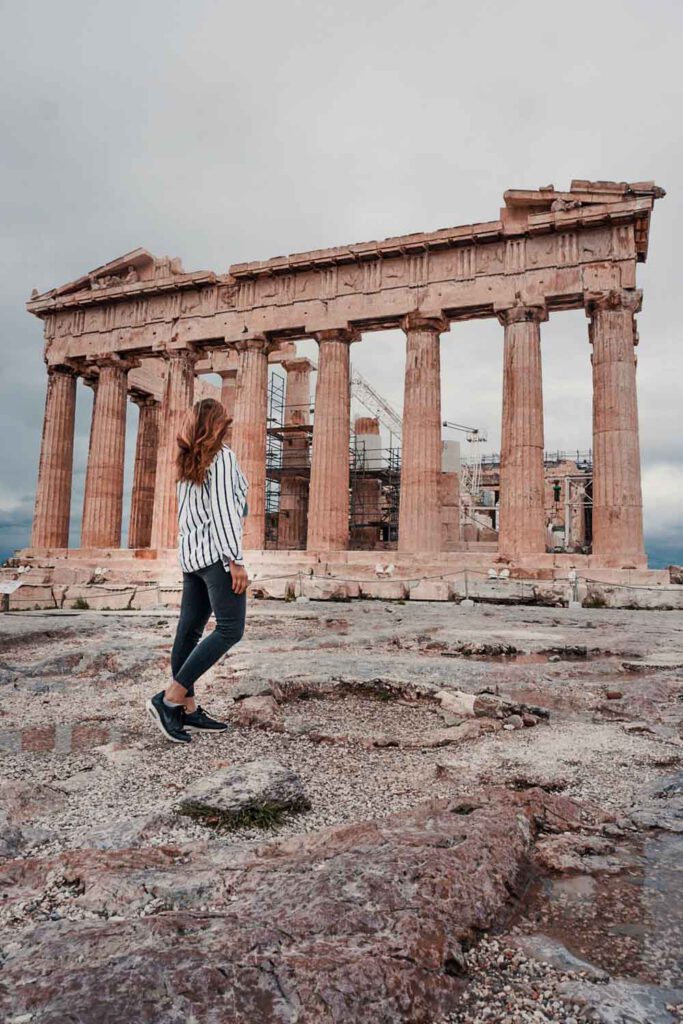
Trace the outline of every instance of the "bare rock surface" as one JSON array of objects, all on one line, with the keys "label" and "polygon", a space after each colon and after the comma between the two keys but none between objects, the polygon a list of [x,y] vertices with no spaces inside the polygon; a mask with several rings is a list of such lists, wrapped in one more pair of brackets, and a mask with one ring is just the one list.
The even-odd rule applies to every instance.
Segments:
[{"label": "bare rock surface", "polygon": [[155,831],[166,823],[169,816],[168,812],[154,812],[144,815],[135,815],[90,828],[83,829],[80,838],[82,847],[104,850],[126,849],[141,845],[152,836]]},{"label": "bare rock surface", "polygon": [[25,844],[25,838],[21,829],[10,821],[9,816],[6,811],[0,810],[0,859],[7,859],[15,857],[23,848]]},{"label": "bare rock surface", "polygon": [[30,782],[17,779],[5,779],[0,787],[0,808],[6,812],[10,821],[17,822],[23,822],[30,821],[37,816],[58,808],[63,805],[64,799],[60,793],[50,786],[40,784],[34,780]]},{"label": "bare rock surface", "polygon": [[[101,917],[76,921],[50,920],[25,933],[5,951],[0,1004],[7,1014],[37,1013],[42,1024],[134,1021],[139,1022],[294,1022],[381,1024],[400,1020],[425,1021],[445,1011],[462,987],[463,944],[491,925],[523,879],[535,831],[535,795],[508,801],[502,796],[473,807],[459,803],[427,804],[380,822],[360,823],[255,849],[203,845],[193,849],[137,852],[66,854],[52,862],[18,861],[0,879],[3,888],[10,882],[26,896],[50,878],[61,877],[77,906]],[[183,942],[182,970],[176,970],[175,944]]]},{"label": "bare rock surface", "polygon": [[676,833],[683,833],[683,771],[679,771],[675,775],[657,780],[650,788],[645,801],[634,809],[632,813],[632,819],[639,828],[660,829]]},{"label": "bare rock surface", "polygon": [[570,981],[562,984],[560,991],[569,1002],[583,1006],[591,1010],[593,1014],[592,1019],[604,1024],[673,1024],[681,1018],[674,1008],[683,1003],[683,989],[668,989],[617,978],[606,985],[594,985],[580,981]]}]

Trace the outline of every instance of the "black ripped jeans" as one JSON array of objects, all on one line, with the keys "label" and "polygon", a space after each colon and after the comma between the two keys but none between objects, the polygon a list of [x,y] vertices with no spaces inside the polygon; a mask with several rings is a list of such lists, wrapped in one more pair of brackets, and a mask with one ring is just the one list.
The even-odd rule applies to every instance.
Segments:
[{"label": "black ripped jeans", "polygon": [[[183,587],[180,614],[171,656],[171,664],[173,679],[187,689],[187,697],[194,697],[194,683],[203,674],[243,637],[246,609],[246,594],[237,595],[233,592],[231,575],[219,561],[210,566],[190,573],[183,573]],[[216,620],[216,628],[202,640],[204,630],[212,611]]]}]

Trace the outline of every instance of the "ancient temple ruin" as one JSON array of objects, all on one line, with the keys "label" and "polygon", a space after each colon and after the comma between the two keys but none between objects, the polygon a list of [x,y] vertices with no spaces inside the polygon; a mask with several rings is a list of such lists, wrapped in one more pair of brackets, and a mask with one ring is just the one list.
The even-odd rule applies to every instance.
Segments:
[{"label": "ancient temple ruin", "polygon": [[[299,553],[303,560],[346,563],[370,545],[351,498],[350,348],[355,344],[372,344],[372,332],[401,327],[407,342],[400,460],[392,478],[398,505],[397,533],[382,544],[397,549],[397,559],[435,562],[475,556],[533,570],[559,564],[547,527],[541,353],[542,324],[551,316],[582,307],[586,311],[592,364],[593,400],[591,548],[584,564],[599,568],[645,568],[636,385],[637,314],[642,302],[635,269],[646,257],[653,201],[665,193],[651,182],[621,183],[575,180],[567,193],[548,188],[506,191],[498,220],[232,265],[227,273],[186,272],[178,260],[159,259],[140,248],[63,286],[32,296],[27,309],[43,321],[48,382],[32,542],[27,557],[100,559],[121,549],[126,411],[129,399],[140,407],[128,546],[137,558],[164,558],[176,543],[176,517],[173,454],[178,426],[186,409],[199,394],[219,393],[202,375],[220,374],[222,401],[234,418],[231,441],[251,485],[244,546],[252,552]],[[444,486],[440,364],[441,337],[467,319],[496,317],[500,323],[504,374],[501,453],[497,470],[497,544],[468,539],[459,528],[458,482]],[[79,377],[95,390],[79,551],[68,550],[77,381]],[[268,428],[268,363],[277,362],[286,379],[283,422]],[[267,450],[273,436],[281,447],[276,510],[269,509]],[[387,468],[365,474],[360,492],[371,502],[377,487],[389,487]],[[296,341],[313,337],[318,344],[317,365],[297,354]],[[377,427],[366,422],[359,427],[370,439]],[[318,369],[314,396],[310,374]]]}]

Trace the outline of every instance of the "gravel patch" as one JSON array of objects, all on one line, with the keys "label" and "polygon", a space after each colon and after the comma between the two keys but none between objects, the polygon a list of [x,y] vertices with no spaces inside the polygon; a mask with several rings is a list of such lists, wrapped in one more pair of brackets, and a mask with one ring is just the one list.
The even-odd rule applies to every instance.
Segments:
[{"label": "gravel patch", "polygon": [[[546,1024],[582,1024],[586,1022],[643,1022],[648,1018],[616,1015],[607,1017],[581,1000],[574,1002],[569,994],[588,985],[596,1000],[600,1001],[600,988],[608,991],[605,982],[591,982],[588,971],[561,970],[544,961],[530,958],[518,950],[505,945],[505,941],[484,939],[465,955],[464,975],[468,980],[462,996],[462,1007],[438,1024]],[[672,1022],[683,1020],[683,1005],[669,1004],[664,1013]]]}]

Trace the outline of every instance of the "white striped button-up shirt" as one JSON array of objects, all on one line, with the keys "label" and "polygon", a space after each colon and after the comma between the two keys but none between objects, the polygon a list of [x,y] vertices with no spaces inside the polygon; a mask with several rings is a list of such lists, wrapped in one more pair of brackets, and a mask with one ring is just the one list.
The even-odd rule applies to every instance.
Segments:
[{"label": "white striped button-up shirt", "polygon": [[223,445],[212,462],[201,486],[186,480],[179,481],[177,487],[179,536],[178,540],[179,562],[183,572],[193,572],[222,560],[227,569],[230,560],[243,565],[242,538],[242,519],[246,512],[246,498],[248,483],[240,470],[234,451]]}]

